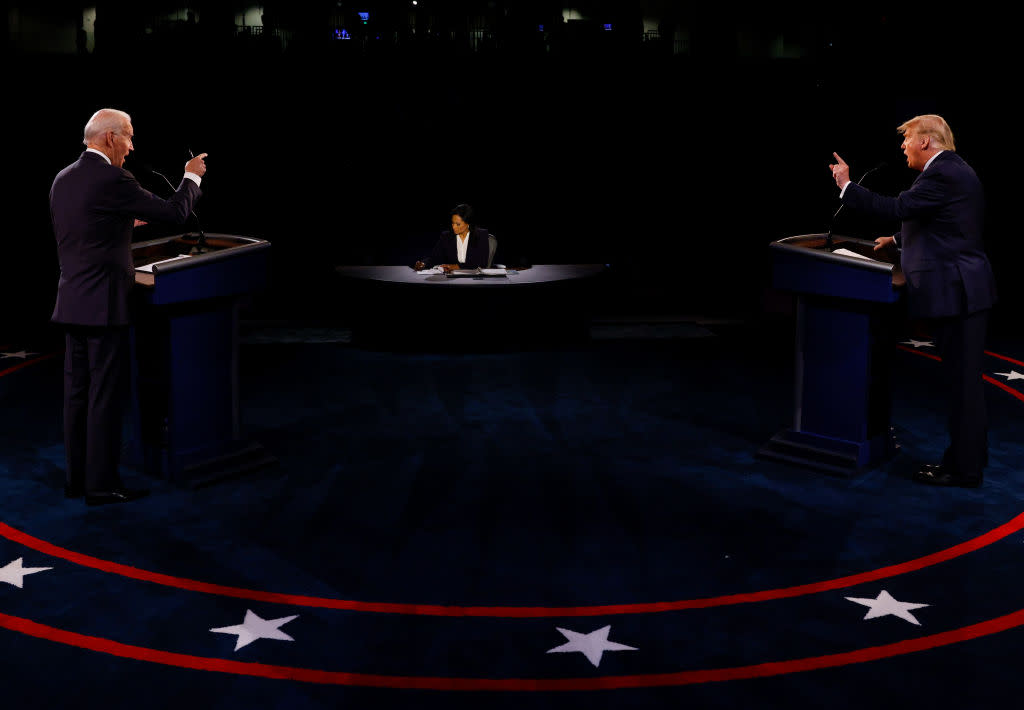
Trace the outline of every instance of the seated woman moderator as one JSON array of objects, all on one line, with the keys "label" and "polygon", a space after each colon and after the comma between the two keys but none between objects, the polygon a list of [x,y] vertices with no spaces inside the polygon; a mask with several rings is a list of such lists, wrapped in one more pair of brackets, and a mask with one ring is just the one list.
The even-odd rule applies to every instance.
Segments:
[{"label": "seated woman moderator", "polygon": [[487,268],[489,258],[489,242],[487,230],[476,226],[472,208],[465,204],[460,204],[450,212],[451,230],[443,232],[434,247],[430,257],[416,262],[414,266],[416,270],[438,266],[445,270]]}]

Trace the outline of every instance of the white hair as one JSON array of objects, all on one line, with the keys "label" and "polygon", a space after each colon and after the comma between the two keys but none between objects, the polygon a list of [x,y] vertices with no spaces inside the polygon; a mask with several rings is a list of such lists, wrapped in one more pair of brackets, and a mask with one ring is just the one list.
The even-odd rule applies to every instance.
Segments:
[{"label": "white hair", "polygon": [[108,132],[120,133],[126,123],[131,123],[131,117],[125,112],[115,109],[105,108],[94,113],[85,126],[83,142],[87,146],[95,139]]}]

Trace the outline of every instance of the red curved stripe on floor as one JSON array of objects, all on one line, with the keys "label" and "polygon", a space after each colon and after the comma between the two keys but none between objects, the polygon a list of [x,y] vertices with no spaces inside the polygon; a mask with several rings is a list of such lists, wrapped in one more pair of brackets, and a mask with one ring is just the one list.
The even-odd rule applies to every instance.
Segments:
[{"label": "red curved stripe on floor", "polygon": [[1024,402],[1024,393],[1012,388],[1006,384],[995,379],[987,375],[983,375],[984,380],[1002,389],[1016,398]]},{"label": "red curved stripe on floor", "polygon": [[30,365],[50,359],[56,356],[59,353],[52,353],[36,358],[30,360],[26,360],[6,369],[0,371],[0,377],[7,375]]},{"label": "red curved stripe on floor", "polygon": [[985,354],[994,357],[1019,365],[1024,366],[1024,362],[1014,359],[1004,355],[989,351],[985,351]]},{"label": "red curved stripe on floor", "polygon": [[[1024,528],[1024,513],[1008,522],[976,538],[921,558],[867,572],[820,582],[778,589],[697,599],[662,602],[564,607],[490,606],[450,606],[404,603],[370,602],[312,597],[254,590],[209,583],[152,572],[74,552],[31,536],[0,522],[0,535],[39,552],[84,566],[131,578],[186,590],[271,603],[354,611],[411,615],[454,617],[531,618],[566,617],[651,613],[722,606],[789,598],[847,587],[911,572],[958,557],[986,546]],[[1023,394],[985,375],[986,380],[1024,401]],[[899,345],[903,350],[939,361],[937,356]]]},{"label": "red curved stripe on floor", "polygon": [[[1024,393],[1013,388],[1004,383],[999,381],[988,375],[983,375],[983,380],[998,387],[1018,399],[1024,402]],[[899,345],[898,348],[908,352],[932,359],[937,361],[941,361],[940,357],[907,346]],[[989,355],[1014,363],[1024,365],[1024,364],[1014,359],[991,352],[984,351]]]},{"label": "red curved stripe on floor", "polygon": [[844,588],[916,571],[976,551],[1024,528],[1024,512],[1002,525],[975,538],[946,549],[920,558],[870,571],[825,581],[777,589],[705,598],[660,602],[561,607],[511,606],[450,606],[408,603],[373,602],[294,595],[226,586],[152,572],[70,551],[26,534],[4,523],[0,523],[0,536],[45,554],[112,574],[186,590],[269,603],[363,612],[449,617],[530,618],[572,617],[655,613],[715,607],[782,599]]},{"label": "red curved stripe on floor", "polygon": [[[941,358],[935,355],[910,347],[902,345],[897,345],[898,349],[924,356],[937,361],[941,361]],[[986,350],[983,354],[990,356],[1019,365],[1024,366],[1024,362],[1015,359],[1010,357]]]},{"label": "red curved stripe on floor", "polygon": [[941,361],[941,358],[939,356],[919,350],[918,349],[902,345],[898,345],[897,348],[901,350],[925,357],[937,361]]},{"label": "red curved stripe on floor", "polygon": [[1001,632],[1024,624],[1024,609],[1010,614],[954,630],[890,644],[834,654],[727,668],[655,674],[582,678],[472,678],[415,676],[396,676],[330,671],[237,661],[176,653],[125,644],[102,638],[83,635],[0,613],[0,627],[54,642],[126,658],[191,669],[332,685],[459,691],[574,691],[685,685],[767,677],[868,662],[945,646]]}]

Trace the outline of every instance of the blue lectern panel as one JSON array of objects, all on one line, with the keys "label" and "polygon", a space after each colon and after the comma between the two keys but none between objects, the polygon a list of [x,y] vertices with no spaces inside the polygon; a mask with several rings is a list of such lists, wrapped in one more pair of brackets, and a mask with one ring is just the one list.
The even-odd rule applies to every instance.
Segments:
[{"label": "blue lectern panel", "polygon": [[791,252],[775,252],[773,267],[773,282],[776,288],[802,293],[874,302],[895,303],[901,294],[892,286],[892,274],[886,271],[869,270],[854,264],[823,260],[815,262],[813,268],[808,268],[807,256]]},{"label": "blue lectern panel", "polygon": [[839,473],[849,473],[878,461],[891,452],[889,388],[891,305],[900,300],[902,275],[893,265],[874,258],[873,242],[838,237],[835,244],[869,259],[835,254],[825,243],[824,235],[803,235],[772,242],[773,283],[776,288],[794,293],[798,303],[793,427],[779,433],[759,451],[761,455]]},{"label": "blue lectern panel", "polygon": [[802,347],[803,377],[800,430],[856,442],[864,441],[867,437],[869,357],[872,352],[869,314],[839,310],[828,306],[805,304],[803,308]]},{"label": "blue lectern panel", "polygon": [[172,415],[169,419],[169,439],[173,445],[176,455],[185,456],[214,449],[218,442],[232,440],[235,435],[233,400],[234,375],[233,370],[235,356],[232,337],[222,337],[226,334],[233,335],[236,326],[231,308],[222,308],[180,315],[170,320],[170,404]]},{"label": "blue lectern panel", "polygon": [[192,256],[198,238],[186,235],[134,245],[135,265],[153,269],[137,277],[142,304],[133,333],[136,353],[134,387],[135,441],[130,442],[135,456],[149,469],[171,478],[212,478],[215,470],[239,469],[266,463],[258,445],[241,441],[238,423],[238,300],[266,286],[269,278],[269,242],[230,235],[208,235],[207,252]]},{"label": "blue lectern panel", "polygon": [[268,281],[269,263],[269,251],[262,250],[240,252],[235,258],[198,263],[181,268],[157,270],[155,279],[156,285],[147,299],[154,305],[163,305],[214,298],[235,296],[251,293]]}]

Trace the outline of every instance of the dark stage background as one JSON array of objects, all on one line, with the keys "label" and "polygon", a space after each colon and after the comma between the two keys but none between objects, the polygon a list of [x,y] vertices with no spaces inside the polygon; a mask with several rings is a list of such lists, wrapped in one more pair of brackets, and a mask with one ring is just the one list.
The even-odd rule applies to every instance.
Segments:
[{"label": "dark stage background", "polygon": [[[405,263],[428,251],[454,203],[471,202],[484,225],[500,237],[504,261],[519,257],[535,263],[602,262],[613,266],[598,306],[610,312],[750,316],[786,307],[768,291],[767,243],[783,236],[826,230],[839,201],[827,167],[834,149],[852,163],[854,178],[884,160],[888,167],[865,184],[893,194],[911,183],[894,127],[912,115],[936,111],[951,121],[961,154],[978,170],[990,196],[988,246],[1003,298],[995,324],[1007,323],[1023,293],[1013,271],[1022,249],[1016,235],[1010,97],[996,77],[1010,53],[1009,28],[975,10],[946,18],[861,3],[825,3],[813,10],[682,2],[434,2],[423,0],[414,8],[408,3],[311,2],[246,5],[97,2],[94,12],[78,3],[15,4],[4,18],[6,188],[1,290],[6,320],[16,329],[38,328],[49,316],[58,272],[46,198],[53,176],[81,152],[81,128],[93,110],[110,105],[132,113],[137,141],[127,166],[153,191],[167,193],[140,165],[145,162],[177,180],[189,149],[210,153],[198,212],[205,230],[263,237],[274,242],[274,286],[250,305],[253,319],[347,319],[374,304],[352,302],[338,286],[337,264]],[[836,232],[871,238],[892,228],[841,213]],[[136,231],[138,241],[169,233],[149,226]],[[84,12],[95,20],[76,33]]]}]

